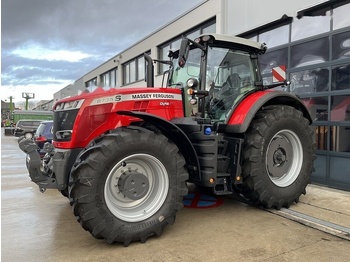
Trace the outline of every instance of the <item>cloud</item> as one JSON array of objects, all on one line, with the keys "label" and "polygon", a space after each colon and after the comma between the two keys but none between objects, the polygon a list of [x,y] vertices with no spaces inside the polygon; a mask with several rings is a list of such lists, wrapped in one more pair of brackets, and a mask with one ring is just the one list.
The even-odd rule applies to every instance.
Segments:
[{"label": "cloud", "polygon": [[7,91],[18,89],[23,90],[28,87],[37,93],[41,92],[41,88],[45,88],[47,99],[51,99],[53,93],[78,79],[107,60],[177,17],[203,0],[174,1],[166,0],[134,0],[130,1],[120,0],[62,0],[58,1],[36,0],[25,1],[21,0],[2,0],[1,7],[1,41],[2,49],[1,54],[2,58],[1,65],[2,74],[1,81],[1,98],[8,96]]},{"label": "cloud", "polygon": [[36,60],[58,61],[77,62],[78,62],[85,58],[91,57],[91,55],[84,53],[80,51],[60,50],[55,50],[46,48],[39,45],[29,45],[18,48],[11,51],[11,54],[16,55],[20,57]]},{"label": "cloud", "polygon": [[[33,93],[35,94],[35,98],[33,98],[37,101],[44,100],[48,100],[52,99],[52,96],[47,96],[48,91],[51,95],[52,94],[59,91],[63,87],[61,86],[66,86],[70,83],[63,80],[61,81],[56,81],[56,83],[50,83],[49,81],[46,83],[42,83],[43,85],[37,84],[39,83],[34,84],[24,85],[17,85],[15,86],[11,85],[5,86],[1,86],[1,100],[6,101],[4,100],[9,101],[10,96],[12,96],[14,100],[12,101],[17,102],[24,100],[22,96],[22,93]],[[40,81],[44,81],[43,79]]]}]

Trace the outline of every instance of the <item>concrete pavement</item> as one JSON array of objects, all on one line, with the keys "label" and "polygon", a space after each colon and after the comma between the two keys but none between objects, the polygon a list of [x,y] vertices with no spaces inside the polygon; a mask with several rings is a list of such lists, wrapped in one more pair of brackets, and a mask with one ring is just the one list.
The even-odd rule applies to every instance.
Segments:
[{"label": "concrete pavement", "polygon": [[301,198],[301,201],[296,205],[292,205],[290,209],[268,210],[273,213],[287,218],[322,231],[350,241],[350,192],[333,189],[315,185],[309,185],[307,188],[307,194]]}]

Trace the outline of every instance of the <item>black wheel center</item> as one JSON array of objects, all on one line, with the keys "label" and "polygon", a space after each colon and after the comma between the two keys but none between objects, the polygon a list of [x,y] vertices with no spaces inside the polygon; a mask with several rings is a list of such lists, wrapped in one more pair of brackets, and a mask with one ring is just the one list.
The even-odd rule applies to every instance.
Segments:
[{"label": "black wheel center", "polygon": [[279,148],[274,152],[273,157],[273,161],[275,166],[280,166],[284,164],[286,160],[286,153],[284,149],[283,148]]},{"label": "black wheel center", "polygon": [[118,182],[118,187],[120,192],[130,199],[134,200],[138,200],[145,196],[147,193],[149,189],[149,181],[147,177],[141,173],[138,172],[134,170],[128,170],[121,175]]}]

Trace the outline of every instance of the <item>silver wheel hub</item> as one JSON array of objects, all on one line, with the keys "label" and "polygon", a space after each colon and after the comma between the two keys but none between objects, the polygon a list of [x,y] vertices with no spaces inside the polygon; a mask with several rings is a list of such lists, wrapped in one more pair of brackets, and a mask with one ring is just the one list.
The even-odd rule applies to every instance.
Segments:
[{"label": "silver wheel hub", "polygon": [[124,158],[115,165],[108,174],[104,188],[104,196],[106,204],[111,213],[118,218],[124,221],[131,222],[138,222],[147,219],[157,212],[162,206],[167,196],[169,188],[169,179],[167,171],[164,165],[156,157],[146,154],[134,154]]},{"label": "silver wheel hub", "polygon": [[303,150],[301,142],[299,138],[293,131],[289,130],[280,130],[270,141],[267,149],[266,156],[266,169],[270,179],[275,184],[280,187],[286,187],[292,184],[296,180],[300,173],[303,161]]}]

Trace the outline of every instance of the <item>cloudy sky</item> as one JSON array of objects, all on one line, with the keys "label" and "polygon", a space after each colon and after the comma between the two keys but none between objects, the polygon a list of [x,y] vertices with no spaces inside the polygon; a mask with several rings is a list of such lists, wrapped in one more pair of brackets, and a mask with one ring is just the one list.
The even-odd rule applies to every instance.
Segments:
[{"label": "cloudy sky", "polygon": [[15,102],[23,101],[22,92],[35,93],[35,100],[52,99],[54,93],[71,83],[113,56],[117,54],[203,1],[201,0],[71,0],[1,0],[1,100],[9,100],[9,96],[13,96]]}]

